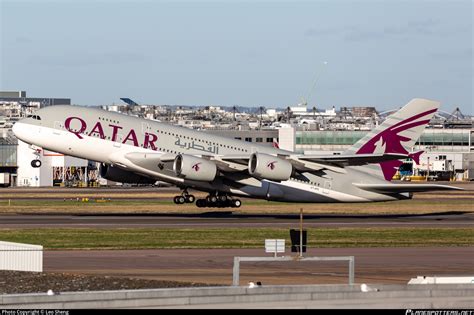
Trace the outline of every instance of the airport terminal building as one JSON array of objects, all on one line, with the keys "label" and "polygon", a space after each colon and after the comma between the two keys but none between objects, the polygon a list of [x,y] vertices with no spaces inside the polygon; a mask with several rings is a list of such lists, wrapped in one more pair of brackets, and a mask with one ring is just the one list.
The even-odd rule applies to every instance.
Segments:
[{"label": "airport terminal building", "polygon": [[[430,170],[432,174],[450,173],[457,180],[474,180],[474,128],[468,128],[450,129],[442,128],[426,128],[423,133],[412,149],[412,152],[424,151],[420,161],[420,165],[413,165],[411,161],[405,162],[412,165],[411,176],[415,173],[422,174],[428,173]],[[316,154],[341,153],[365,136],[368,131],[352,130],[303,130],[297,127],[285,128],[279,130],[279,138],[283,140],[280,144],[281,148],[299,153],[312,154]]]},{"label": "airport terminal building", "polygon": [[18,164],[17,160],[18,154],[17,150],[18,144],[18,140],[12,135],[8,133],[6,129],[3,129],[1,134],[0,141],[0,187],[16,186],[16,176],[18,168]]},{"label": "airport terminal building", "polygon": [[71,105],[71,98],[61,98],[39,97],[27,97],[26,91],[0,91],[0,104],[5,105],[5,104],[20,105],[28,107],[32,107],[41,108],[48,106],[59,105]]}]

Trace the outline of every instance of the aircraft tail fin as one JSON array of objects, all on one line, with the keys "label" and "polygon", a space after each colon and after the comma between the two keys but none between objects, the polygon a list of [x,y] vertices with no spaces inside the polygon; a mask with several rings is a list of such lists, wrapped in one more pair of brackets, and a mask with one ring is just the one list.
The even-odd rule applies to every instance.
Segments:
[{"label": "aircraft tail fin", "polygon": [[126,103],[127,103],[128,106],[135,106],[140,105],[136,103],[136,102],[129,98],[119,98]]},{"label": "aircraft tail fin", "polygon": [[[423,151],[416,152],[410,154],[409,151],[414,145],[440,105],[437,101],[415,98],[399,110],[391,115],[380,125],[369,133],[347,150],[344,154],[362,154],[385,153],[405,154],[412,158],[416,163],[419,163],[419,158]],[[403,162],[399,160],[385,161],[379,163],[383,175],[386,180],[391,180]]]}]

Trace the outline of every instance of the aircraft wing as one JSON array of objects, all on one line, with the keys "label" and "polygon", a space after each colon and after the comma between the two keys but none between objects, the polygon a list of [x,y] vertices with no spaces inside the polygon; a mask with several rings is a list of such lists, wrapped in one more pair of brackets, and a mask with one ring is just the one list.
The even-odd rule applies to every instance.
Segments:
[{"label": "aircraft wing", "polygon": [[380,193],[393,193],[416,192],[438,191],[443,190],[465,190],[462,188],[446,185],[428,184],[389,184],[391,183],[383,184],[366,184],[354,183],[354,186],[368,191]]},{"label": "aircraft wing", "polygon": [[[341,155],[280,155],[277,157],[287,160],[299,171],[317,171],[327,169],[340,173],[346,173],[344,167],[370,164],[393,160],[406,159],[409,155],[401,154],[383,153],[385,154],[363,154]],[[225,171],[241,171],[247,168],[249,157],[246,155],[236,156],[227,156],[213,157],[210,159],[220,162],[219,168]],[[223,166],[227,164],[231,165],[229,169],[225,169]]]},{"label": "aircraft wing", "polygon": [[124,154],[119,152],[109,157],[111,164],[130,172],[164,181],[175,184],[179,184],[183,182],[183,179],[175,176],[171,169],[169,172],[163,172],[163,168],[167,169],[164,164],[168,164],[169,169],[169,164],[173,162],[176,156],[175,154],[167,153],[155,153],[149,152],[145,153],[141,152],[130,152]]},{"label": "aircraft wing", "polygon": [[[345,166],[363,165],[373,163],[379,163],[385,161],[402,159],[407,158],[407,155],[397,154],[355,154],[352,155],[278,155],[279,158],[286,160],[299,172],[311,172],[320,171],[325,169],[340,173],[346,173]],[[142,174],[149,174],[155,170],[158,164],[173,162],[177,155],[168,153],[164,154],[158,153],[152,153],[132,152],[119,157],[113,162],[122,168],[126,168]],[[210,160],[214,162],[219,170],[228,174],[245,172],[248,176],[247,172],[250,155],[230,155],[212,156],[200,155],[201,158]],[[172,181],[182,181],[182,179],[173,178]],[[170,177],[163,174],[159,174],[160,177]]]},{"label": "aircraft wing", "polygon": [[335,166],[343,167],[348,166],[356,166],[369,164],[378,163],[386,161],[404,159],[408,158],[408,155],[402,154],[386,153],[381,154],[363,154],[341,155],[305,155],[297,156],[298,160],[306,161],[314,163],[323,164],[327,164]]},{"label": "aircraft wing", "polygon": [[[130,152],[132,153],[126,153],[122,159],[122,156],[118,156],[114,163],[123,168],[135,169],[136,167],[148,170],[156,169],[157,165],[161,163],[167,163],[172,162],[176,159],[176,154],[166,153],[165,154],[159,153]],[[219,170],[230,173],[239,172],[246,170],[248,164],[249,156],[232,155],[224,157],[222,156],[216,156],[196,155],[199,157],[213,161]]]},{"label": "aircraft wing", "polygon": [[339,173],[346,173],[345,167],[350,166],[356,166],[377,163],[393,160],[405,159],[409,156],[402,154],[389,154],[385,153],[383,154],[373,154],[329,155],[292,155],[287,158],[292,165],[300,172],[305,172],[318,171],[326,169]]},{"label": "aircraft wing", "polygon": [[246,170],[248,168],[249,158],[250,160],[250,155],[229,155],[225,156],[216,156],[210,157],[210,159],[217,163],[218,168],[224,171],[231,172],[237,172]]}]

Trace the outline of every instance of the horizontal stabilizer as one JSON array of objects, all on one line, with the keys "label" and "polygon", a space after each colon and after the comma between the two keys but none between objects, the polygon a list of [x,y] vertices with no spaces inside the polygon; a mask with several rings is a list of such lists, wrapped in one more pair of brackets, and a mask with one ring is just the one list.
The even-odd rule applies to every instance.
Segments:
[{"label": "horizontal stabilizer", "polygon": [[354,186],[364,190],[381,193],[393,193],[416,192],[438,191],[443,190],[464,190],[464,189],[457,187],[445,185],[429,184],[389,184],[391,183],[383,184],[366,184],[354,183]]}]

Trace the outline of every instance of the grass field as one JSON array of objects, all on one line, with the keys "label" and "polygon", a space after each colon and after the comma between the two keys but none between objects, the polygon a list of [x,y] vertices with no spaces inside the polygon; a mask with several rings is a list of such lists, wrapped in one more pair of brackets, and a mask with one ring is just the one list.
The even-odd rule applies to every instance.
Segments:
[{"label": "grass field", "polygon": [[419,214],[454,211],[461,212],[474,212],[474,200],[466,198],[454,199],[419,199],[388,202],[345,204],[302,204],[271,202],[260,200],[247,199],[243,201],[243,206],[239,208],[198,208],[193,204],[175,205],[171,200],[114,200],[106,202],[96,202],[93,198],[87,202],[65,199],[67,200],[0,200],[0,213],[46,213],[50,214],[119,213],[199,213],[211,211],[231,211],[241,213],[299,213],[299,209],[303,208],[305,213],[310,214],[326,213],[337,214]]},{"label": "grass field", "polygon": [[[407,200],[387,202],[355,203],[348,204],[338,203],[319,204],[315,203],[290,203],[270,202],[262,200],[242,198],[243,205],[239,208],[198,208],[193,204],[176,205],[172,202],[173,196],[180,193],[180,189],[160,188],[62,188],[58,187],[26,188],[7,188],[0,191],[0,213],[37,214],[41,213],[54,214],[124,214],[145,213],[150,214],[157,213],[199,213],[217,211],[229,211],[245,214],[294,214],[299,213],[299,209],[303,208],[305,213],[310,214],[421,214],[445,212],[474,212],[474,183],[468,182],[443,182],[442,184],[452,185],[460,187],[465,190],[416,193],[412,200]],[[198,198],[203,198],[206,194],[202,192],[190,191]],[[89,202],[81,202],[82,198],[88,198]]]},{"label": "grass field", "polygon": [[[286,244],[290,245],[289,228],[244,228],[168,229],[134,228],[112,229],[92,229],[43,228],[39,229],[0,229],[0,240],[7,241],[36,244],[41,244],[47,249],[149,249],[182,248],[262,248],[264,239],[273,238],[281,238],[286,239]],[[309,247],[370,247],[443,246],[472,246],[474,242],[474,228],[313,228],[309,228],[308,233]]]}]

